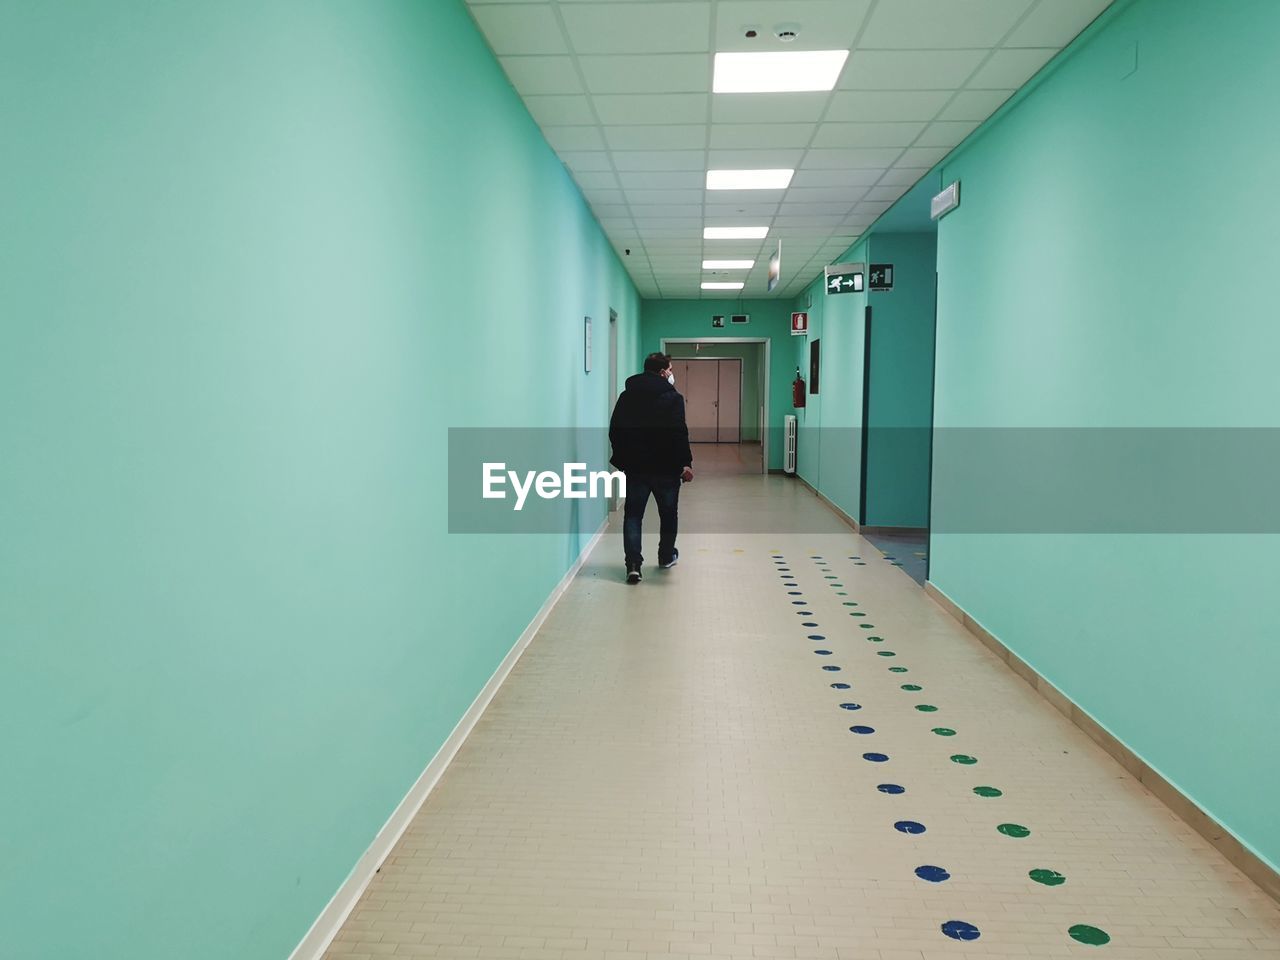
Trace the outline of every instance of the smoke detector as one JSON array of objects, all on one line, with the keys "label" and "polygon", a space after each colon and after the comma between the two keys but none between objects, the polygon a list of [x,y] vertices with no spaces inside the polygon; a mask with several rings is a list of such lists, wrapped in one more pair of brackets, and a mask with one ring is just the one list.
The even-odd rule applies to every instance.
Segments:
[{"label": "smoke detector", "polygon": [[779,41],[785,43],[790,43],[797,39],[800,29],[800,25],[796,23],[785,23],[776,25],[774,29],[774,34]]}]

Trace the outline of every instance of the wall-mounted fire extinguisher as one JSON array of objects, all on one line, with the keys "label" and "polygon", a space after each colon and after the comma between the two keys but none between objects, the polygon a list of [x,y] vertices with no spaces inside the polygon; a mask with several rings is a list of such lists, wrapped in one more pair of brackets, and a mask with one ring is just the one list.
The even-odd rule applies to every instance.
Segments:
[{"label": "wall-mounted fire extinguisher", "polygon": [[793,382],[793,406],[797,409],[805,407],[806,389],[805,381],[802,376],[799,367],[797,367],[795,380]]}]

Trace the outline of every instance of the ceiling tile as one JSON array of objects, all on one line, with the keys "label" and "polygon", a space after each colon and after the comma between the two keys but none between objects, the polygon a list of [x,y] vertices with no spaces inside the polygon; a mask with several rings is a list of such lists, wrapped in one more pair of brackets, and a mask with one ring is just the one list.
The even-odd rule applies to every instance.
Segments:
[{"label": "ceiling tile", "polygon": [[1031,6],[1033,0],[893,0],[878,4],[859,42],[860,49],[933,49],[995,47]]},{"label": "ceiling tile", "polygon": [[1064,47],[1110,5],[1111,0],[1043,0],[1015,30],[1006,43],[1006,47]]},{"label": "ceiling tile", "polygon": [[662,190],[628,189],[627,194],[627,200],[633,204],[673,204],[702,203],[704,191],[700,188],[684,190]]},{"label": "ceiling tile", "polygon": [[999,88],[1014,89],[1020,87],[1057,53],[1057,49],[1034,48],[997,50],[968,83],[968,88]]},{"label": "ceiling tile", "polygon": [[786,194],[785,203],[821,203],[837,201],[846,201],[850,203],[862,198],[869,188],[864,186],[831,185],[823,187],[801,188],[792,187]]},{"label": "ceiling tile", "polygon": [[774,123],[815,122],[821,118],[831,95],[825,92],[813,93],[759,94],[715,94],[712,98],[712,118],[714,123]]},{"label": "ceiling tile", "polygon": [[705,163],[705,152],[701,150],[658,150],[654,151],[613,151],[614,166],[619,172],[628,171],[698,171],[697,175],[700,179],[704,177]]},{"label": "ceiling tile", "polygon": [[701,203],[693,204],[639,204],[631,203],[629,208],[631,213],[637,220],[646,219],[700,217],[702,213],[702,207]]},{"label": "ceiling tile", "polygon": [[784,203],[778,210],[779,223],[783,222],[783,218],[798,217],[829,216],[835,215],[842,219],[852,208],[854,201],[844,200],[834,198],[828,202],[800,203]]},{"label": "ceiling tile", "polygon": [[705,183],[705,172],[620,172],[619,177],[623,187],[629,191],[634,189],[657,190],[702,189]]},{"label": "ceiling tile", "polygon": [[644,124],[665,124],[706,123],[709,94],[701,93],[678,94],[595,95],[592,100],[602,123],[609,125]]},{"label": "ceiling tile", "polygon": [[496,55],[553,54],[569,52],[551,6],[517,5],[489,5],[473,8],[471,12]]},{"label": "ceiling tile", "polygon": [[831,147],[908,147],[927,125],[922,121],[906,123],[822,123],[811,145],[816,148]]},{"label": "ceiling tile", "polygon": [[842,170],[852,168],[888,168],[903,152],[898,148],[854,148],[850,149],[815,149],[808,151],[802,163],[805,170]]},{"label": "ceiling tile", "polygon": [[705,93],[709,86],[711,73],[711,59],[709,54],[662,54],[653,55],[580,56],[578,60],[589,90],[595,94],[681,93]]},{"label": "ceiling tile", "polygon": [[865,199],[869,202],[874,202],[895,201],[906,192],[907,187],[901,186],[877,186],[868,191]]},{"label": "ceiling tile", "polygon": [[570,94],[581,93],[582,87],[571,58],[566,56],[531,56],[527,57],[504,57],[499,59],[511,82],[522,95]]},{"label": "ceiling tile", "polygon": [[560,11],[574,50],[580,54],[647,54],[705,52],[710,50],[710,4],[704,0],[680,0],[680,2],[658,2],[624,5],[613,3],[578,3],[562,5]]},{"label": "ceiling tile", "polygon": [[595,123],[589,99],[584,95],[560,95],[556,96],[524,96],[524,101],[535,121],[541,125],[590,125]]},{"label": "ceiling tile", "polygon": [[607,152],[586,152],[564,151],[557,151],[562,161],[576,173],[583,172],[596,172],[609,171],[613,169]]},{"label": "ceiling tile", "polygon": [[951,97],[950,91],[858,92],[835,92],[826,119],[831,122],[850,121],[883,121],[892,122],[932,120]]},{"label": "ceiling tile", "polygon": [[617,189],[618,185],[616,176],[611,172],[575,172],[575,178],[584,191],[592,192]]},{"label": "ceiling tile", "polygon": [[751,124],[713,124],[711,131],[711,147],[720,149],[765,148],[802,148],[808,146],[816,125],[809,123],[793,123],[781,124],[755,123]]},{"label": "ceiling tile", "polygon": [[605,146],[599,127],[590,126],[549,126],[542,128],[543,135],[551,146],[558,151],[582,151],[603,150]]},{"label": "ceiling tile", "polygon": [[879,180],[883,171],[879,169],[862,169],[809,170],[803,169],[797,171],[792,182],[792,188],[817,188],[829,186],[843,186],[850,187],[875,185]]},{"label": "ceiling tile", "polygon": [[711,190],[705,192],[705,201],[709,204],[729,205],[734,204],[741,206],[751,204],[771,204],[775,206],[782,201],[785,191],[781,190]]},{"label": "ceiling tile", "polygon": [[952,147],[959,143],[980,125],[980,121],[944,121],[930,124],[917,141],[915,146],[941,146]]},{"label": "ceiling tile", "polygon": [[592,204],[592,209],[597,218],[601,220],[617,220],[631,217],[631,212],[627,205],[623,204]]},{"label": "ceiling tile", "polygon": [[885,186],[912,186],[929,172],[929,168],[897,167],[885,172],[878,185]]},{"label": "ceiling tile", "polygon": [[975,91],[961,91],[955,98],[938,116],[938,120],[955,121],[983,121],[1012,94],[1014,90],[977,90]]},{"label": "ceiling tile", "polygon": [[[583,184],[583,177],[592,177],[599,176],[599,174],[585,174],[574,177],[582,188],[585,197],[593,207],[598,204],[620,204],[625,202],[626,198],[621,190],[611,189],[590,188]],[[609,174],[611,183],[616,186],[616,178]]]},{"label": "ceiling tile", "polygon": [[[850,48],[870,6],[870,0],[786,0],[785,4],[772,0],[720,0],[716,12],[716,51],[756,51],[776,49],[778,42],[773,33],[774,27],[785,23],[797,30],[797,37],[786,45],[788,50],[824,50]],[[758,30],[759,37],[746,38],[747,28]]]},{"label": "ceiling tile", "polygon": [[943,146],[944,147],[915,147],[905,150],[898,162],[906,167],[931,167],[946,156],[952,148]]},{"label": "ceiling tile", "polygon": [[708,169],[765,169],[796,168],[804,154],[803,149],[786,149],[734,150],[712,149],[708,156]]},{"label": "ceiling tile", "polygon": [[750,218],[759,218],[767,220],[778,213],[779,203],[733,204],[719,204],[707,202],[703,208],[705,215],[708,219],[730,217],[738,215]]},{"label": "ceiling tile", "polygon": [[705,149],[707,140],[707,126],[703,124],[688,125],[609,126],[604,128],[604,137],[612,150],[664,150]]},{"label": "ceiling tile", "polygon": [[856,207],[851,217],[866,216],[878,216],[887,210],[892,204],[888,202],[870,201],[862,201]]},{"label": "ceiling tile", "polygon": [[988,50],[906,50],[884,51],[858,49],[852,54],[839,83],[840,90],[894,90],[955,89],[961,87],[987,54]]}]

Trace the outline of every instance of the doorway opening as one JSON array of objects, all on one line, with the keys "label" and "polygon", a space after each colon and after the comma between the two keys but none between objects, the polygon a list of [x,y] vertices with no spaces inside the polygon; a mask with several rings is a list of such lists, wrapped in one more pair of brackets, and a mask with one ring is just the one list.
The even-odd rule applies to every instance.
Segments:
[{"label": "doorway opening", "polygon": [[869,292],[864,321],[861,484],[858,519],[861,533],[884,554],[886,562],[900,567],[922,585],[928,576],[933,420],[933,397],[937,294],[936,232],[872,234],[868,258],[891,268],[892,288]]},{"label": "doorway opening", "polygon": [[677,389],[684,395],[691,443],[695,445],[695,468],[718,474],[759,474],[768,472],[768,440],[769,338],[724,338],[666,338],[661,341],[661,350],[671,356]]}]

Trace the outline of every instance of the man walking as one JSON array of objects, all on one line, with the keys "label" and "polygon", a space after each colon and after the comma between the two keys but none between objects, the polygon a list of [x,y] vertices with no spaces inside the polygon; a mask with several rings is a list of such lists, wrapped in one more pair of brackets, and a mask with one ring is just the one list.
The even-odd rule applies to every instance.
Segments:
[{"label": "man walking", "polygon": [[643,516],[651,493],[656,501],[660,517],[659,566],[665,569],[675,565],[679,555],[675,547],[680,483],[693,480],[692,461],[683,397],[675,390],[670,357],[662,353],[652,353],[645,358],[644,372],[627,378],[624,391],[617,401],[611,420],[609,436],[613,451],[611,463],[627,475],[623,535],[627,583],[635,584],[641,581],[641,539]]}]

